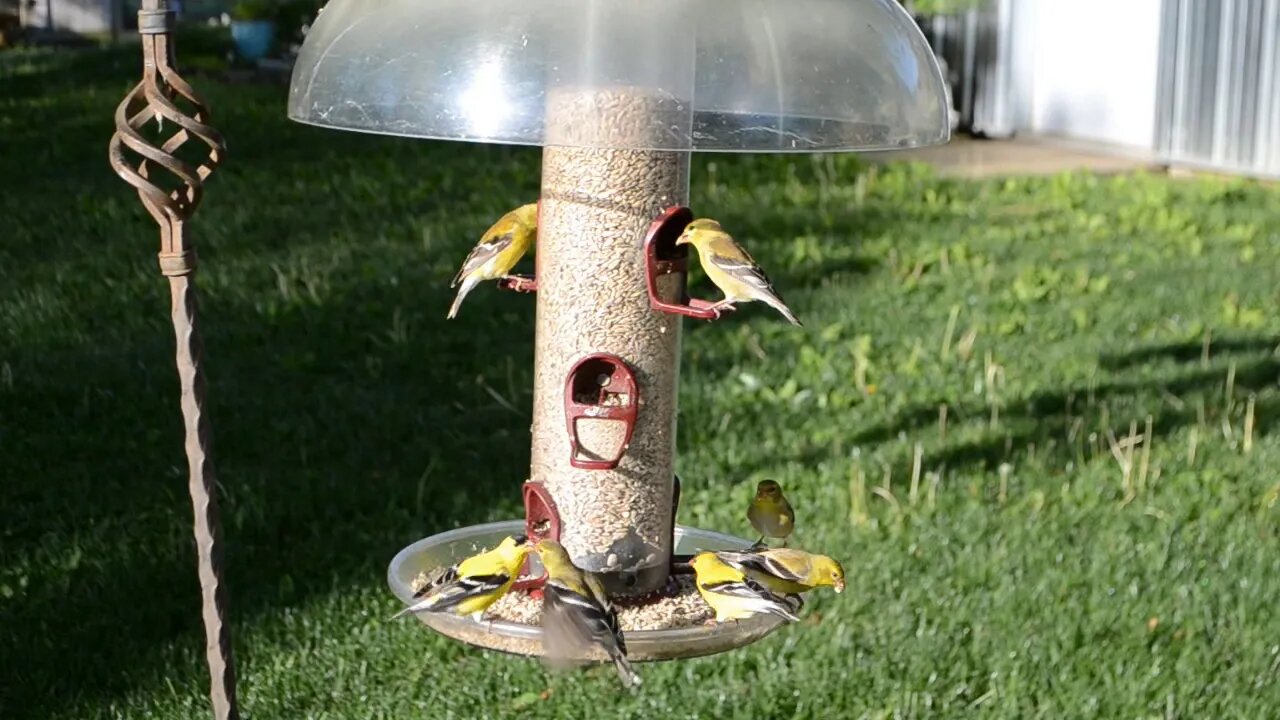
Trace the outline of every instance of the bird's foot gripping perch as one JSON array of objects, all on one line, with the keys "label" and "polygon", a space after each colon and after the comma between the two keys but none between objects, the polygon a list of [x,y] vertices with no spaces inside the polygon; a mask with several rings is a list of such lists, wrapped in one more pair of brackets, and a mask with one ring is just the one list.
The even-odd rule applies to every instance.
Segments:
[{"label": "bird's foot gripping perch", "polygon": [[727,312],[731,312],[737,309],[733,303],[727,300],[723,300],[715,303],[697,298],[692,298],[688,301],[690,307],[701,312],[710,313],[712,319],[719,319],[722,314]]},{"label": "bird's foot gripping perch", "polygon": [[531,276],[515,275],[508,275],[499,279],[498,284],[499,289],[522,293],[535,293],[538,287],[536,278]]}]

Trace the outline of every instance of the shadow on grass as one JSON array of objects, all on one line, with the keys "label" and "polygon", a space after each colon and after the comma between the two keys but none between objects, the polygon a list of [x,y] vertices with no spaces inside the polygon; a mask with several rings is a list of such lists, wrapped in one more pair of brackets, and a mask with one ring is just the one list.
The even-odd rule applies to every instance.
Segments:
[{"label": "shadow on grass", "polygon": [[[1001,463],[1022,461],[1033,455],[1057,469],[1099,453],[1109,454],[1107,432],[1122,441],[1135,421],[1138,435],[1145,431],[1145,417],[1151,416],[1153,435],[1157,440],[1179,429],[1211,423],[1215,432],[1225,416],[1239,434],[1247,395],[1280,386],[1280,359],[1273,351],[1278,341],[1265,337],[1242,337],[1213,341],[1213,367],[1201,368],[1202,344],[1173,344],[1144,348],[1101,358],[1103,373],[1093,384],[1034,394],[999,407],[994,425],[991,405],[981,400],[954,401],[945,398],[909,405],[884,422],[854,433],[845,441],[853,446],[885,444],[904,436],[930,439],[927,461],[930,467],[996,469]],[[1165,360],[1195,365],[1174,376],[1160,379],[1126,379],[1125,371]],[[1257,438],[1276,430],[1280,401],[1263,399],[1256,404],[1254,434]],[[829,447],[812,447],[798,455],[801,462],[816,462],[830,455]],[[1230,408],[1225,407],[1226,364],[1234,364],[1234,398]],[[946,404],[950,442],[942,438],[939,426],[940,407]],[[957,433],[977,428],[981,433],[979,439],[955,442]],[[910,466],[912,449],[903,447],[893,462]],[[1097,448],[1086,447],[1096,441]]]},{"label": "shadow on grass", "polygon": [[1206,351],[1211,360],[1224,353],[1231,355],[1275,352],[1280,351],[1280,338],[1270,337],[1232,338],[1223,338],[1215,339],[1210,337],[1208,343],[1200,342],[1189,342],[1158,345],[1139,349],[1123,353],[1104,355],[1100,360],[1100,365],[1105,368],[1119,370],[1134,366],[1162,361],[1169,361],[1183,363],[1200,360],[1205,357]]},{"label": "shadow on grass", "polygon": [[[422,244],[417,222],[465,229],[495,206],[536,191],[537,176],[526,171],[537,155],[506,149],[406,142],[315,130],[287,122],[279,89],[204,84],[203,91],[233,148],[192,225],[205,259],[202,304],[215,465],[221,491],[232,627],[353,585],[382,587],[386,562],[407,542],[452,526],[518,515],[518,485],[527,477],[529,418],[502,405],[530,406],[533,306],[531,299],[483,289],[470,296],[459,322],[443,320],[451,293],[427,272],[376,254],[396,245],[415,261]],[[69,707],[105,707],[143,686],[205,687],[202,663],[191,663],[203,641],[166,284],[157,272],[141,291],[133,273],[141,262],[153,267],[158,235],[133,194],[107,167],[106,148],[115,104],[136,75],[137,48],[39,55],[0,111],[10,123],[41,106],[38,119],[0,174],[9,221],[24,225],[0,253],[0,297],[22,312],[55,316],[64,326],[24,330],[19,343],[0,333],[0,573],[0,717],[44,717]],[[322,257],[340,233],[371,241],[339,259],[322,304],[280,299],[262,279],[300,250]],[[469,237],[436,237],[439,258],[460,258]],[[216,273],[251,266],[256,279],[231,278],[219,286]],[[8,167],[40,166],[34,183]],[[52,87],[61,99],[45,101],[41,93]]]},{"label": "shadow on grass", "polygon": [[[527,474],[528,419],[503,408],[475,383],[475,372],[491,373],[484,381],[502,395],[531,384],[529,339],[492,325],[482,334],[458,322],[447,328],[437,312],[407,313],[408,336],[384,343],[366,329],[383,326],[404,298],[395,288],[361,288],[361,297],[335,298],[334,308],[266,323],[252,307],[210,302],[205,318],[215,465],[220,479],[232,608],[238,621],[293,604],[353,581],[380,586],[384,564],[399,547],[429,532],[516,513],[517,485]],[[177,402],[170,336],[158,331],[102,336],[94,349],[44,350],[39,358],[10,357],[20,377],[35,371],[39,379],[19,383],[3,397],[6,417],[23,419],[5,433],[6,476],[0,522],[5,529],[4,555],[21,563],[18,592],[0,604],[3,656],[22,660],[6,663],[8,717],[47,714],[71,698],[123,692],[136,683],[169,674],[157,645],[178,636],[193,645],[201,636]],[[491,368],[454,360],[484,354],[512,360]],[[165,299],[157,294],[148,310],[162,317]],[[480,297],[468,310],[486,311]]]},{"label": "shadow on grass", "polygon": [[137,47],[122,47],[101,51],[86,52],[48,49],[13,51],[0,54],[0,80],[4,81],[5,99],[13,101],[27,100],[41,97],[51,89],[88,86],[97,83],[126,80],[118,73],[128,65],[137,70],[141,70],[141,57]]}]

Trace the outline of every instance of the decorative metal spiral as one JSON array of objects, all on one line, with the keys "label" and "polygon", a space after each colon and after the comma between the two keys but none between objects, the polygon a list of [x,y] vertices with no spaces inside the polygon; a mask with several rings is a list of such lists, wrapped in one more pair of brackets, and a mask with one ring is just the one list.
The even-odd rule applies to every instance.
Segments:
[{"label": "decorative metal spiral", "polygon": [[[222,160],[226,147],[222,135],[207,123],[208,110],[194,90],[174,69],[174,49],[170,35],[174,25],[174,14],[166,0],[146,0],[138,14],[144,59],[143,78],[126,96],[115,113],[116,131],[110,141],[109,156],[112,167],[122,178],[136,189],[143,204],[162,229],[161,267],[165,275],[187,274],[194,269],[194,250],[186,246],[182,231],[183,223],[190,218],[202,199],[204,182]],[[176,153],[190,142],[202,143],[208,150],[195,165],[178,157]],[[167,139],[157,143],[144,136],[143,131],[154,124],[157,134],[162,134],[166,123],[176,130]],[[191,111],[185,111],[173,99],[179,98],[189,104]],[[168,190],[160,184],[165,179],[178,186]],[[135,161],[126,154],[126,148],[141,157]],[[169,174],[168,178],[154,177],[157,169]]]},{"label": "decorative metal spiral", "polygon": [[[224,589],[216,479],[210,453],[211,429],[204,407],[205,386],[194,274],[196,266],[195,250],[185,235],[185,222],[192,216],[202,197],[203,183],[222,160],[225,146],[222,136],[207,123],[208,110],[189,84],[174,69],[174,52],[171,37],[175,18],[167,0],[144,0],[138,15],[144,58],[143,79],[126,96],[115,113],[116,131],[110,141],[109,156],[113,169],[138,192],[140,200],[159,225],[161,238],[160,268],[170,284],[172,302],[171,311],[176,340],[176,363],[179,374],[189,470],[189,491],[192,504],[206,642],[206,658],[211,677],[210,696],[215,720],[235,720],[239,717],[235,692],[235,676]],[[200,159],[193,163],[176,156],[189,143],[201,145]],[[152,142],[142,133],[153,125],[156,137],[172,129],[167,139]],[[184,112],[178,100],[191,108]]]}]

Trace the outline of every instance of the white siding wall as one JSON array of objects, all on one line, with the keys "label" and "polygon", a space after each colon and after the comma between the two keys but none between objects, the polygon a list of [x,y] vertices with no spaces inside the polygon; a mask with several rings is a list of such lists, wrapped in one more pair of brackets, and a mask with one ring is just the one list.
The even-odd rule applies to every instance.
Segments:
[{"label": "white siding wall", "polygon": [[[32,27],[43,28],[48,27],[48,15],[52,13],[54,29],[82,33],[95,33],[106,32],[111,29],[113,6],[113,0],[36,0],[33,6],[24,11],[22,19],[24,24]],[[26,5],[27,0],[22,0],[22,5]]]},{"label": "white siding wall", "polygon": [[1015,29],[1019,61],[1030,64],[1029,71],[1016,73],[1023,83],[1029,82],[1029,118],[1024,119],[1034,132],[1102,142],[1148,150],[1154,149],[1161,8],[1161,0],[1015,0]]}]

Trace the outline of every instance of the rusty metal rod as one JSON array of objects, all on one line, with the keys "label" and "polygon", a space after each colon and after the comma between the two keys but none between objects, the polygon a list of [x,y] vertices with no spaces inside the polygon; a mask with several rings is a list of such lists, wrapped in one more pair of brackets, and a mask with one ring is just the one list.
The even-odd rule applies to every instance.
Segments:
[{"label": "rusty metal rod", "polygon": [[229,624],[226,619],[227,609],[226,592],[221,580],[224,574],[215,475],[210,456],[211,432],[208,416],[203,411],[205,384],[201,361],[203,348],[197,322],[197,296],[192,275],[169,277],[172,301],[172,317],[176,342],[176,360],[181,384],[181,403],[186,435],[185,446],[189,467],[189,490],[194,516],[194,535],[197,543],[199,577],[202,595],[202,614],[206,638],[206,658],[211,680],[210,696],[216,720],[234,720],[239,717],[235,693],[235,673]]},{"label": "rusty metal rod", "polygon": [[[185,224],[200,202],[204,181],[222,160],[226,146],[220,134],[207,123],[207,109],[188,83],[179,76],[174,66],[173,32],[174,14],[167,0],[143,0],[138,16],[144,58],[143,77],[116,110],[116,130],[109,147],[110,164],[120,176],[137,190],[140,200],[159,225],[161,239],[160,268],[171,286],[172,314],[189,471],[189,490],[193,510],[207,660],[211,679],[210,696],[215,720],[238,720],[234,664],[227,612],[215,475],[211,459],[211,427],[204,409],[205,385],[195,283],[196,253],[185,232]],[[176,151],[189,142],[205,145],[205,159],[193,164],[176,157]]]}]

